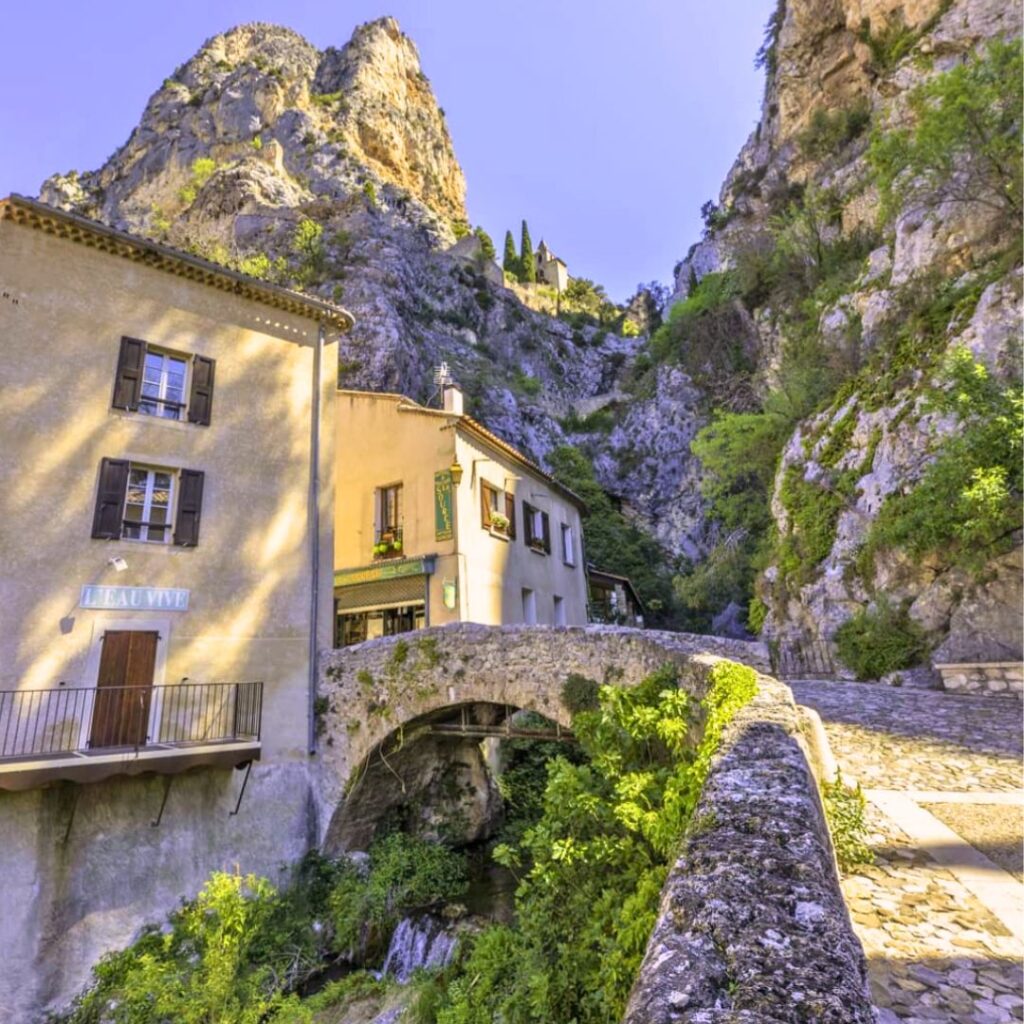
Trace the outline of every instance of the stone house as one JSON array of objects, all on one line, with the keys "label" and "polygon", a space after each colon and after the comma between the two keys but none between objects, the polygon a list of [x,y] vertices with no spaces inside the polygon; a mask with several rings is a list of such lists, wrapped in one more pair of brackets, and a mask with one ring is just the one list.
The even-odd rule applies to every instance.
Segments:
[{"label": "stone house", "polygon": [[587,572],[590,594],[590,612],[591,622],[632,626],[644,628],[644,610],[642,602],[631,581],[628,577],[602,570],[590,565]]},{"label": "stone house", "polygon": [[537,281],[555,288],[560,294],[568,285],[569,277],[566,263],[554,254],[542,239],[535,254]]},{"label": "stone house", "polygon": [[464,413],[462,392],[452,384],[443,389],[443,409],[426,408],[401,395],[342,390],[337,395],[335,562],[336,646],[344,646],[372,638],[450,622],[582,625],[587,621],[587,585],[582,546],[581,501],[521,453]]},{"label": "stone house", "polygon": [[[353,323],[344,309],[14,195],[0,202],[0,335],[4,340],[0,417],[0,567],[0,871],[4,878],[3,936],[8,969],[0,973],[0,1019],[23,1020],[59,1004],[81,987],[98,955],[131,939],[140,922],[161,917],[217,869],[231,864],[272,876],[307,848],[307,759],[314,737],[315,654],[330,643],[336,338]],[[244,781],[260,813],[235,815],[244,782],[233,769],[258,763]]]}]

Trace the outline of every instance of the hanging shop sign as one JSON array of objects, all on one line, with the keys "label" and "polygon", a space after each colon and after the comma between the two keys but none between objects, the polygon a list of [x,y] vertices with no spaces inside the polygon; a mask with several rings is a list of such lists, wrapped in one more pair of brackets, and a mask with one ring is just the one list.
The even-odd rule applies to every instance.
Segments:
[{"label": "hanging shop sign", "polygon": [[435,539],[439,541],[453,539],[453,494],[451,472],[447,470],[435,472],[434,479]]}]

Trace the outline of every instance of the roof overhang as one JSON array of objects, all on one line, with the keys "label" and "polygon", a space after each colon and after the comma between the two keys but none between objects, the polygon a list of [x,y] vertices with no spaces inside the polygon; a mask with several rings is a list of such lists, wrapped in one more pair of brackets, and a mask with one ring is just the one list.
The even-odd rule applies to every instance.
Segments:
[{"label": "roof overhang", "polygon": [[261,280],[140,236],[112,228],[97,221],[15,194],[0,200],[0,219],[22,225],[185,278],[307,319],[326,324],[342,332],[348,331],[354,325],[354,317],[344,308],[317,298]]}]

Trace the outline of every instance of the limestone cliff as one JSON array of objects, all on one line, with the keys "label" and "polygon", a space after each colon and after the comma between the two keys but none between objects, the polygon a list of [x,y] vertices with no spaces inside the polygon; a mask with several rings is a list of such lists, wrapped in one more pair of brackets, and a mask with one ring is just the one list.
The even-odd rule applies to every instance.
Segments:
[{"label": "limestone cliff", "polygon": [[[840,378],[785,442],[771,500],[775,542],[756,589],[769,638],[826,640],[858,610],[888,602],[905,610],[925,630],[936,660],[1021,657],[1020,537],[1002,540],[985,567],[968,572],[940,557],[912,557],[895,546],[867,551],[873,525],[886,501],[912,492],[948,438],[963,431],[969,420],[932,409],[943,359],[963,345],[994,379],[1010,386],[1020,373],[1021,285],[1018,217],[992,204],[933,194],[880,217],[881,197],[869,167],[868,144],[872,131],[903,127],[912,121],[908,106],[915,87],[965,62],[995,38],[1020,38],[1020,9],[992,0],[779,0],[762,55],[768,77],[761,118],[726,179],[716,206],[707,208],[708,231],[676,268],[674,301],[685,300],[710,273],[736,281],[757,329],[757,356],[750,374],[753,391],[777,409],[785,350],[825,353],[823,366]],[[817,288],[750,284],[781,243],[803,252],[800,271],[815,263],[815,252],[840,253],[847,263],[824,269],[813,281]],[[827,210],[815,223],[814,203]]]}]

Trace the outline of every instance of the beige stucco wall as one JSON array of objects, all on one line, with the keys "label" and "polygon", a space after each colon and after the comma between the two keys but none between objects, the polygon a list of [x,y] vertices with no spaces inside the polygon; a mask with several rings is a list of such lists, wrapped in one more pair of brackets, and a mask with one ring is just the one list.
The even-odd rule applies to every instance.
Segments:
[{"label": "beige stucco wall", "polygon": [[[158,923],[216,869],[254,871],[276,879],[281,865],[296,861],[314,840],[317,823],[310,796],[306,734],[311,577],[309,516],[312,371],[317,324],[243,298],[4,220],[0,225],[0,438],[0,689],[95,686],[101,633],[106,626],[159,629],[156,683],[264,680],[263,760],[255,766],[239,814],[232,815],[242,782],[237,771],[203,768],[175,777],[159,829],[151,826],[163,795],[164,778],[150,776],[0,794],[0,942],[8,953],[0,978],[0,1020],[41,1020],[43,1007],[59,1007],[84,984],[101,953],[127,944],[144,923]],[[200,542],[195,548],[90,539],[99,465],[104,455],[205,471]],[[212,423],[204,428],[110,409],[121,335],[217,359]],[[185,613],[103,612],[78,608],[81,586],[90,583],[188,588],[191,604]],[[322,430],[319,645],[331,645],[334,430]],[[332,339],[323,354],[323,422],[332,425],[337,345]],[[129,569],[118,574],[106,563],[118,555]]]},{"label": "beige stucco wall", "polygon": [[[95,685],[100,635],[110,625],[160,629],[156,683],[264,680],[264,756],[305,756],[311,568],[308,523],[311,382],[316,323],[6,221],[0,229],[0,312],[0,332],[4,339],[4,386],[0,400],[4,441],[0,451],[0,562],[3,566],[0,689]],[[205,471],[200,541],[195,548],[90,538],[100,459],[105,456]],[[115,410],[110,405],[121,335],[217,359],[212,421],[208,428]],[[81,586],[90,583],[188,588],[190,607],[185,613],[103,612],[78,608]],[[329,637],[332,514],[324,517],[322,637]],[[333,431],[324,430],[322,508],[332,507]],[[332,422],[334,344],[325,350],[325,422]],[[117,574],[107,563],[114,555],[126,559],[129,569]]]},{"label": "beige stucco wall", "polygon": [[[564,598],[565,625],[581,625],[587,622],[586,582],[581,547],[581,527],[578,509],[543,479],[498,450],[460,432],[456,442],[459,461],[466,470],[457,494],[459,535],[462,574],[461,587],[466,603],[464,620],[491,625],[523,623],[522,589],[527,588],[535,591],[538,624],[554,625],[554,595]],[[507,541],[482,528],[480,489],[481,481],[514,495],[516,510],[516,539]],[[523,500],[550,515],[551,554],[541,554],[526,546],[522,507]],[[576,566],[566,566],[562,560],[560,530],[562,522],[573,528]]]},{"label": "beige stucco wall", "polygon": [[[430,625],[462,620],[487,624],[522,623],[522,588],[534,589],[537,596],[538,624],[554,623],[553,595],[564,598],[567,625],[586,623],[586,587],[582,555],[580,518],[576,506],[552,488],[546,480],[500,450],[453,426],[456,419],[437,410],[423,410],[397,396],[341,391],[337,398],[335,569],[348,569],[369,565],[373,562],[375,488],[400,483],[404,486],[403,552],[406,557],[437,555],[436,567],[430,581]],[[481,526],[480,485],[483,480],[516,496],[517,538],[509,541],[493,535]],[[456,453],[464,471],[455,499],[455,542],[436,540],[434,516],[434,473],[449,468]],[[541,556],[524,545],[521,503],[523,499],[550,514],[552,554]],[[561,556],[559,526],[563,521],[573,528],[576,545],[576,567],[564,566]],[[450,611],[443,606],[442,589],[445,580],[458,580],[458,606]]]}]

